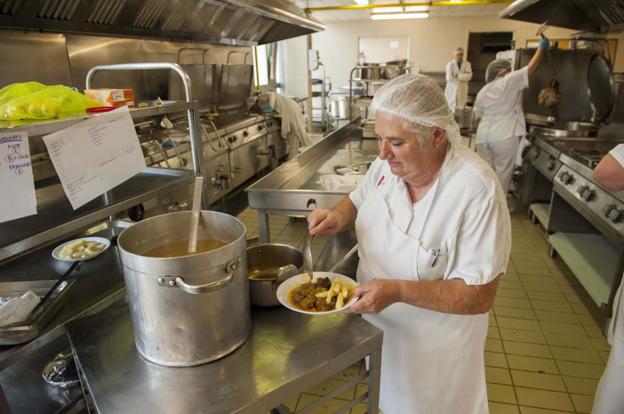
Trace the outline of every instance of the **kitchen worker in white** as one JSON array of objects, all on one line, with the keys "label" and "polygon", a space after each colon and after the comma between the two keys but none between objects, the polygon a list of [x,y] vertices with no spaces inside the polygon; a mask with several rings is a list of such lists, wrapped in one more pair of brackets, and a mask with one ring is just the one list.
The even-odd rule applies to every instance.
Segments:
[{"label": "kitchen worker in white", "polygon": [[308,217],[309,232],[314,235],[331,235],[354,227],[357,235],[359,260],[357,279],[360,284],[355,293],[360,299],[349,308],[384,331],[382,354],[380,404],[384,414],[482,414],[488,412],[484,364],[484,347],[488,324],[488,312],[494,299],[499,278],[506,270],[511,248],[511,231],[505,196],[494,173],[473,151],[461,144],[458,126],[450,113],[443,92],[431,78],[418,74],[406,74],[391,80],[376,93],[371,106],[375,111],[375,127],[379,148],[379,155],[358,187],[330,210],[317,208]]},{"label": "kitchen worker in white", "polygon": [[463,60],[464,54],[463,48],[459,47],[454,52],[455,58],[446,64],[446,81],[445,94],[451,113],[454,113],[456,108],[462,108],[466,105],[468,93],[468,83],[472,78],[472,70],[470,62],[466,60]]},{"label": "kitchen worker in white", "polygon": [[[612,347],[606,367],[598,386],[594,400],[592,414],[619,414],[624,413],[624,303],[622,282],[615,296],[612,312],[612,317],[608,332],[608,340]],[[619,144],[604,157],[593,172],[593,177],[606,189],[612,191],[619,191],[624,190],[624,144]]]},{"label": "kitchen worker in white", "polygon": [[505,194],[507,194],[511,180],[520,141],[525,134],[526,128],[522,103],[522,91],[529,86],[529,78],[536,70],[542,59],[543,52],[548,46],[547,38],[542,38],[539,43],[539,47],[527,66],[511,73],[511,63],[504,59],[497,59],[490,63],[486,70],[486,84],[478,93],[475,101],[474,110],[475,116],[480,119],[476,139],[476,151],[494,170],[499,179]]}]

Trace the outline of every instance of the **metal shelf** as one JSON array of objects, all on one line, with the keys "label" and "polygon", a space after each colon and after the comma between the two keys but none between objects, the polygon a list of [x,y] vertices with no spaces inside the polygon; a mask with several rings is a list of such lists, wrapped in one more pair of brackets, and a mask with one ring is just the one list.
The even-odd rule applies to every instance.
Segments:
[{"label": "metal shelf", "polygon": [[76,210],[73,210],[64,192],[60,183],[48,186],[37,190],[37,198],[38,214],[0,224],[0,262],[10,257],[18,255],[28,250],[66,237],[96,222],[128,208],[154,198],[162,193],[168,193],[191,183],[194,176],[193,171],[161,168],[147,168],[110,191],[110,201],[106,202],[102,195]]},{"label": "metal shelf", "polygon": [[[26,131],[30,137],[49,134],[72,126],[95,115],[87,115],[69,118],[43,121],[34,121],[28,124],[11,126],[4,122],[0,124],[4,128],[0,128],[0,132],[9,132]],[[176,101],[167,101],[160,105],[152,105],[141,108],[130,108],[130,115],[134,120],[177,112],[186,111],[190,109],[198,110],[199,104],[195,101],[190,102]]]}]

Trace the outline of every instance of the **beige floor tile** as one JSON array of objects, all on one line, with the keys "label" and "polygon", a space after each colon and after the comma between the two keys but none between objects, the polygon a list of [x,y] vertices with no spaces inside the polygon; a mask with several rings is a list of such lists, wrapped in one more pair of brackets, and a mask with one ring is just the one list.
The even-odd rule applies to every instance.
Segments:
[{"label": "beige floor tile", "polygon": [[518,370],[523,370],[541,373],[560,374],[554,360],[550,359],[515,355],[507,355],[507,361],[510,368]]},{"label": "beige floor tile", "polygon": [[574,304],[583,304],[583,302],[576,292],[572,291],[573,292],[568,292],[564,293],[565,296],[569,303]]},{"label": "beige floor tile", "polygon": [[554,291],[541,291],[529,289],[526,289],[527,295],[529,299],[534,300],[541,300],[550,302],[567,303],[567,300],[563,293]]},{"label": "beige floor tile", "polygon": [[[327,394],[337,388],[345,384],[348,381],[343,381],[333,377],[307,390],[305,393],[318,396],[323,396]],[[342,393],[334,397],[340,399],[352,400],[354,397],[355,387],[346,390]]]},{"label": "beige floor tile", "polygon": [[546,266],[532,266],[524,264],[513,263],[518,274],[544,275],[548,275],[548,276],[552,275],[550,269]]},{"label": "beige floor tile", "polygon": [[527,299],[528,297],[526,293],[523,289],[517,289],[511,288],[499,287],[496,292],[497,297],[510,298],[516,298]]},{"label": "beige floor tile", "polygon": [[489,414],[519,414],[519,409],[517,405],[500,403],[499,402],[489,401]]},{"label": "beige floor tile", "polygon": [[492,313],[494,312],[491,312],[488,318],[488,327],[496,328],[498,325],[495,317]]},{"label": "beige floor tile", "polygon": [[587,335],[593,338],[602,338],[604,337],[603,332],[597,325],[593,324],[584,324],[583,327],[586,331]]},{"label": "beige floor tile", "polygon": [[350,413],[351,414],[366,414],[367,412],[368,407],[367,404],[361,403],[353,407]]},{"label": "beige floor tile", "polygon": [[507,360],[505,354],[501,353],[489,352],[487,351],[484,353],[485,357],[485,365],[491,367],[507,368]]},{"label": "beige floor tile", "polygon": [[603,363],[606,364],[607,364],[610,355],[610,351],[598,351],[599,354]]},{"label": "beige floor tile", "polygon": [[533,389],[520,387],[515,387],[515,389],[519,404],[523,405],[556,410],[567,410],[569,411],[574,409],[570,396],[566,393],[553,391]]},{"label": "beige floor tile", "polygon": [[580,314],[590,314],[589,309],[588,311],[587,306],[583,303],[570,303],[570,305],[575,313]]},{"label": "beige floor tile", "polygon": [[490,401],[503,403],[516,404],[516,397],[514,391],[514,387],[509,385],[497,384],[488,383],[487,388],[488,400]]},{"label": "beige floor tile", "polygon": [[586,337],[587,335],[582,325],[578,324],[561,323],[555,322],[541,321],[539,323],[544,333],[550,333],[570,335]]},{"label": "beige floor tile", "polygon": [[503,278],[501,278],[499,284],[499,288],[520,290],[524,289],[523,284],[519,281]]},{"label": "beige floor tile", "polygon": [[577,413],[590,413],[592,408],[593,400],[593,396],[582,395],[570,394],[575,407]]},{"label": "beige floor tile", "polygon": [[503,317],[511,317],[525,319],[529,319],[536,320],[535,314],[532,310],[528,309],[524,309],[511,307],[501,306],[495,306],[494,309],[496,316]]},{"label": "beige floor tile", "polygon": [[563,378],[566,386],[569,393],[574,394],[578,394],[594,396],[599,380],[598,379],[594,379],[564,376]]},{"label": "beige floor tile", "polygon": [[507,329],[499,328],[500,334],[503,340],[522,342],[530,343],[543,344],[547,343],[546,339],[541,332],[535,332],[522,330],[512,329]]},{"label": "beige floor tile", "polygon": [[541,284],[558,285],[556,279],[551,275],[539,275],[523,274],[519,274],[518,277],[522,283]]},{"label": "beige floor tile", "polygon": [[509,370],[506,368],[502,368],[487,366],[485,367],[486,375],[486,381],[492,383],[510,385],[512,385],[512,382]]},{"label": "beige floor tile", "polygon": [[538,344],[522,342],[504,341],[503,346],[506,354],[511,354],[529,356],[545,358],[552,358],[552,355],[547,345]]},{"label": "beige floor tile", "polygon": [[579,321],[583,324],[597,324],[596,320],[589,314],[578,314],[580,315],[576,315]]},{"label": "beige floor tile", "polygon": [[284,402],[285,405],[292,411],[294,411],[295,410],[299,399],[299,395],[297,395],[297,396]]},{"label": "beige floor tile", "polygon": [[591,343],[594,345],[595,349],[602,351],[610,351],[611,347],[607,341],[607,339],[603,337],[599,337],[601,338],[590,338]]},{"label": "beige floor tile", "polygon": [[554,374],[549,374],[515,370],[511,370],[511,374],[514,386],[519,386],[529,388],[535,388],[539,389],[566,392],[567,390],[561,376]]},{"label": "beige floor tile", "polygon": [[493,352],[504,353],[503,345],[501,340],[497,339],[486,338],[485,351]]},{"label": "beige floor tile", "polygon": [[500,339],[500,335],[499,331],[497,327],[489,327],[487,334],[487,338],[496,339]]},{"label": "beige floor tile", "polygon": [[582,362],[599,364],[604,363],[597,352],[597,351],[586,349],[581,349],[553,346],[551,344],[551,350],[553,355],[555,359],[560,360],[578,362]]},{"label": "beige floor tile", "polygon": [[544,333],[546,340],[549,345],[553,345],[565,347],[585,349],[595,349],[589,337],[585,336],[579,336],[559,334],[548,333]]},{"label": "beige floor tile", "polygon": [[536,317],[539,321],[543,321],[563,323],[579,323],[578,315],[568,312],[557,312],[541,310],[536,310],[535,313]]},{"label": "beige floor tile", "polygon": [[558,360],[557,365],[563,377],[564,376],[579,377],[583,378],[598,379],[601,377],[604,370],[604,365],[594,364],[581,363],[577,362],[565,361]]},{"label": "beige floor tile", "polygon": [[521,414],[556,414],[565,413],[569,413],[572,411],[567,411],[551,410],[533,407],[519,406]]},{"label": "beige floor tile", "polygon": [[502,297],[497,295],[495,299],[494,305],[504,306],[509,307],[514,307],[526,309],[531,309],[531,303],[528,299],[518,298],[506,297]]},{"label": "beige floor tile", "polygon": [[[323,414],[332,413],[336,411],[349,402],[342,400],[331,399],[323,404],[317,409],[313,411],[312,410],[312,414]],[[310,404],[320,398],[319,396],[311,395],[303,392],[300,396],[297,406],[297,412]]]},{"label": "beige floor tile", "polygon": [[546,292],[560,294],[562,297],[563,295],[560,288],[556,283],[552,284],[545,283],[541,282],[522,282],[525,289],[530,295],[530,291],[539,292]]},{"label": "beige floor tile", "polygon": [[542,310],[560,312],[574,312],[570,304],[567,303],[546,301],[542,300],[530,300],[530,304],[534,310]]},{"label": "beige floor tile", "polygon": [[536,332],[541,332],[540,325],[537,321],[533,320],[521,319],[517,318],[499,317],[497,315],[497,320],[499,327],[509,329],[514,329],[531,331]]}]

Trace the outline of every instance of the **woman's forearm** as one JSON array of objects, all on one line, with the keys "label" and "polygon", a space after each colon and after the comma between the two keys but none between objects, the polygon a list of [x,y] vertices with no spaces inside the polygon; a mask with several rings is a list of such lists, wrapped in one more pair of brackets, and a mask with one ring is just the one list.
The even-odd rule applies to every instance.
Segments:
[{"label": "woman's forearm", "polygon": [[468,285],[461,279],[426,281],[416,281],[396,280],[398,301],[438,312],[467,315],[488,313],[493,303],[498,283],[498,277],[489,283],[484,285]]},{"label": "woman's forearm", "polygon": [[349,196],[345,196],[344,198],[331,209],[337,215],[338,223],[337,227],[339,232],[341,232],[353,228],[357,214],[357,209],[351,200]]}]

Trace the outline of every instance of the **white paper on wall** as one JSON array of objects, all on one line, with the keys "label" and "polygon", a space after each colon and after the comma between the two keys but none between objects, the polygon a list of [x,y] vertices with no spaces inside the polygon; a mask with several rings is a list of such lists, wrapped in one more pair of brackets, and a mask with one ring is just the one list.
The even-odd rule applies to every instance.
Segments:
[{"label": "white paper on wall", "polygon": [[96,116],[71,127],[43,137],[51,159],[66,194],[73,208],[76,209],[130,178],[146,167],[140,143],[127,107],[122,107],[113,111]]},{"label": "white paper on wall", "polygon": [[0,200],[0,222],[8,221],[31,215],[36,214],[36,199],[32,168],[29,149],[28,136],[26,132],[0,133],[0,189],[1,193]]}]

